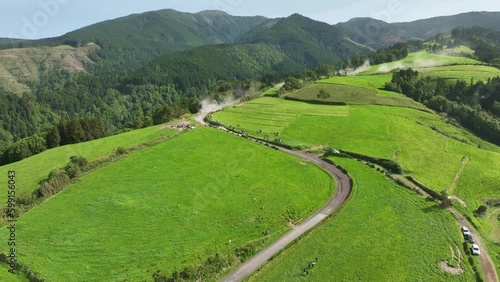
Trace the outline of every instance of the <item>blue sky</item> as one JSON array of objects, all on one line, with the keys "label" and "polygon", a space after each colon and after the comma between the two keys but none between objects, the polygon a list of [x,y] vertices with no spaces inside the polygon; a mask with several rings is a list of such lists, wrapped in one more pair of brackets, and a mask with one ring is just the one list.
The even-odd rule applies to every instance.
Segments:
[{"label": "blue sky", "polygon": [[410,21],[437,16],[454,14],[471,11],[500,11],[500,1],[496,0],[342,0],[310,0],[306,1],[274,0],[210,0],[206,1],[168,0],[145,0],[141,1],[123,0],[119,1],[115,0],[0,0],[0,37],[30,38],[31,39],[58,36],[68,32],[94,23],[135,13],[169,8],[187,12],[196,12],[209,9],[219,9],[234,15],[260,15],[273,18],[278,17],[285,17],[297,12],[311,18],[332,24],[346,21],[355,17],[374,17],[390,22]]}]

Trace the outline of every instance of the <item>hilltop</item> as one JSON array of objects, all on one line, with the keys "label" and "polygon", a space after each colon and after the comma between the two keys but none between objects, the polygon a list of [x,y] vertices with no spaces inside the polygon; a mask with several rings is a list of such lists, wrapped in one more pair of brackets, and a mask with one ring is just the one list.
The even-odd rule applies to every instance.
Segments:
[{"label": "hilltop", "polygon": [[409,22],[393,23],[388,23],[380,20],[369,18],[355,18],[344,23],[339,23],[336,26],[345,32],[350,38],[359,43],[377,49],[391,45],[400,42],[404,42],[412,40],[427,40],[438,34],[447,33],[458,27],[468,28],[473,27],[481,27],[496,30],[500,30],[500,12],[471,12],[450,16],[437,17]]}]

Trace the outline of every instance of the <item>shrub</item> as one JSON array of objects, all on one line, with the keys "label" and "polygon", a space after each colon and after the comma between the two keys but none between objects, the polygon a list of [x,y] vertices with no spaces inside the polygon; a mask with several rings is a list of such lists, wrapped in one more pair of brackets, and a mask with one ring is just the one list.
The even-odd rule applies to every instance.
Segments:
[{"label": "shrub", "polygon": [[[38,189],[38,197],[48,197],[53,195],[61,191],[67,187],[70,183],[70,178],[69,174],[65,171],[59,170],[53,170],[49,175],[48,179],[43,181]],[[72,166],[76,167],[74,164]]]},{"label": "shrub", "polygon": [[127,154],[128,152],[128,150],[126,148],[122,147],[118,147],[115,152],[118,156]]},{"label": "shrub", "polygon": [[403,173],[403,169],[399,164],[394,161],[388,159],[378,158],[373,157],[360,154],[346,151],[339,151],[343,154],[348,155],[354,158],[358,159],[375,164],[379,165],[393,173],[401,174]]},{"label": "shrub", "polygon": [[81,173],[80,167],[77,165],[73,163],[69,163],[64,169],[68,175],[70,179],[73,179],[78,177]]},{"label": "shrub", "polygon": [[483,205],[482,205],[475,211],[474,212],[474,216],[478,217],[482,217],[486,215],[487,209],[487,207]]}]

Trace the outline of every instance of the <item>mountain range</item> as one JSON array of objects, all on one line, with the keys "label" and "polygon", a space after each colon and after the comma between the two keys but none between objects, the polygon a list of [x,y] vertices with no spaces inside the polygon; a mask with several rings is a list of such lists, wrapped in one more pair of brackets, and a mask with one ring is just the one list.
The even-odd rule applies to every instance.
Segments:
[{"label": "mountain range", "polygon": [[[138,67],[159,56],[177,51],[182,51],[205,45],[215,44],[263,43],[281,46],[285,51],[292,52],[291,57],[301,63],[306,62],[311,65],[319,63],[330,63],[358,53],[367,52],[394,44],[394,43],[416,39],[424,40],[443,32],[450,32],[453,28],[478,26],[500,31],[500,12],[474,12],[450,16],[433,18],[404,23],[388,23],[370,18],[356,18],[344,23],[333,25],[320,22],[295,14],[286,18],[269,19],[264,17],[245,17],[233,16],[221,11],[205,11],[197,13],[186,13],[168,9],[127,16],[99,23],[73,31],[59,37],[30,41],[15,39],[0,38],[0,44],[3,48],[20,46],[54,46],[65,44],[74,46],[94,42],[102,48],[105,58],[120,61],[119,56],[127,55],[127,63],[120,62],[115,65]],[[298,54],[297,47],[301,50],[305,48],[318,55]],[[338,50],[346,54],[338,56]],[[352,55],[349,49],[353,49]]]},{"label": "mountain range", "polygon": [[[159,10],[110,20],[79,29],[58,37],[34,40],[0,38],[0,79],[0,143],[15,141],[45,130],[62,121],[78,117],[104,116],[112,129],[124,129],[137,120],[155,117],[155,112],[170,111],[164,107],[179,105],[184,110],[196,108],[195,103],[210,93],[212,88],[221,80],[240,81],[276,75],[278,79],[326,64],[336,66],[351,58],[369,55],[378,49],[409,40],[425,40],[442,33],[450,33],[454,28],[475,26],[500,31],[500,12],[476,12],[404,23],[389,23],[369,18],[356,18],[344,23],[332,25],[295,14],[285,18],[245,17],[233,16],[221,11],[205,11],[197,13],[185,13],[172,10]],[[497,51],[474,39],[486,55],[496,57]],[[277,79],[269,79],[268,84]],[[11,115],[19,111],[24,113]]]}]

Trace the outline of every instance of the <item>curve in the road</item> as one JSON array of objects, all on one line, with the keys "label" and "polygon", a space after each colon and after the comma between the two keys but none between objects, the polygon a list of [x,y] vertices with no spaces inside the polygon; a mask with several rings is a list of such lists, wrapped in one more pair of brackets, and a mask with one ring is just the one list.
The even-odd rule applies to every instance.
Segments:
[{"label": "curve in the road", "polygon": [[320,211],[310,217],[301,224],[296,227],[270,246],[265,249],[249,260],[244,263],[237,269],[232,272],[222,280],[223,282],[240,281],[247,277],[258,269],[275,255],[289,244],[322,221],[340,207],[348,198],[352,190],[352,184],[348,175],[335,166],[327,162],[323,161],[320,157],[307,154],[303,152],[296,152],[280,147],[276,147],[281,151],[301,158],[322,167],[326,171],[334,177],[337,183],[337,187],[335,195]]}]

